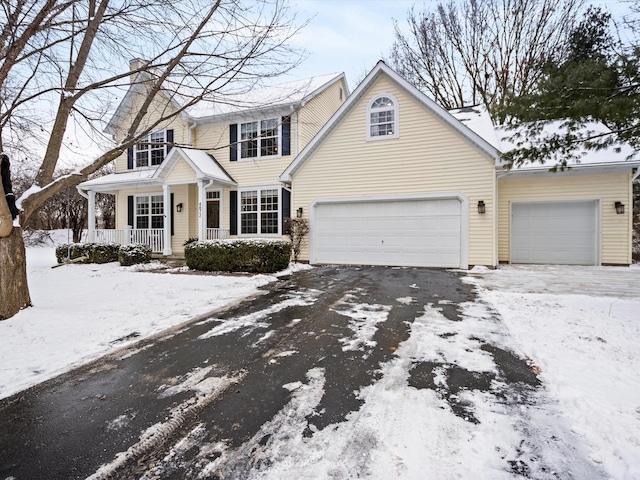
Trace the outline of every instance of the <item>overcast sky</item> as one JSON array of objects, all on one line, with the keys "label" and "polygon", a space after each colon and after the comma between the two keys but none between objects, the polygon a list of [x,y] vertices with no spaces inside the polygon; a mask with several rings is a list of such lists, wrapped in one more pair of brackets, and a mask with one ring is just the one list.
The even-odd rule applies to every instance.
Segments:
[{"label": "overcast sky", "polygon": [[[298,79],[337,72],[345,72],[351,90],[374,67],[378,60],[388,56],[394,37],[394,19],[404,28],[406,24],[407,12],[414,3],[420,8],[426,4],[441,3],[435,0],[418,1],[414,0],[290,0],[291,9],[296,11],[301,19],[309,18],[310,22],[293,41],[296,45],[305,49],[308,55],[306,61],[292,73],[292,78]],[[627,9],[628,1],[622,0],[586,0],[585,4],[595,4],[603,6],[615,16],[619,16]]]}]

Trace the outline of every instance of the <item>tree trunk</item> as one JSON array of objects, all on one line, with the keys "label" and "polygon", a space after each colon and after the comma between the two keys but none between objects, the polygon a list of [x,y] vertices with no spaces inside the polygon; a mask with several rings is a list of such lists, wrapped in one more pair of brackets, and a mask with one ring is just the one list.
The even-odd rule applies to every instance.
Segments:
[{"label": "tree trunk", "polygon": [[31,301],[27,282],[26,259],[26,255],[24,243],[22,235],[22,229],[18,227],[14,227],[11,233],[8,237],[0,238],[0,320],[11,318],[22,309],[31,305]]}]

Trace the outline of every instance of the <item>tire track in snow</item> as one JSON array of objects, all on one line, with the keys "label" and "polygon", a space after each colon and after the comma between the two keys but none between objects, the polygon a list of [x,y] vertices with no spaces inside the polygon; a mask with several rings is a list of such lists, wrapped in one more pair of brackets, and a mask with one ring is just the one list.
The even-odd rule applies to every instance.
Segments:
[{"label": "tire track in snow", "polygon": [[192,420],[206,407],[214,401],[232,385],[241,382],[247,371],[241,371],[230,377],[226,376],[221,378],[209,393],[199,393],[171,410],[169,420],[157,423],[146,429],[142,434],[139,441],[124,452],[117,454],[113,461],[100,467],[93,475],[89,476],[86,480],[106,480],[117,478],[117,474],[124,468],[133,463],[148,453],[161,447],[176,432],[188,422]]}]

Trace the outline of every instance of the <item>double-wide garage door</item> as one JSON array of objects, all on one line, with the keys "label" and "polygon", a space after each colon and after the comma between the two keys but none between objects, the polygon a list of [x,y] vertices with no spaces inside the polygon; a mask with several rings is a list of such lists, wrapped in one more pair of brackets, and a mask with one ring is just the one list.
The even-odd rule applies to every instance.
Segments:
[{"label": "double-wide garage door", "polygon": [[511,263],[589,265],[595,265],[597,261],[597,234],[598,230],[597,201],[562,201],[558,202],[520,202],[511,204]]},{"label": "double-wide garage door", "polygon": [[312,232],[312,263],[332,264],[455,267],[461,267],[462,232],[461,203],[458,198],[439,199],[408,199],[369,201],[354,201],[317,203],[315,207]]}]

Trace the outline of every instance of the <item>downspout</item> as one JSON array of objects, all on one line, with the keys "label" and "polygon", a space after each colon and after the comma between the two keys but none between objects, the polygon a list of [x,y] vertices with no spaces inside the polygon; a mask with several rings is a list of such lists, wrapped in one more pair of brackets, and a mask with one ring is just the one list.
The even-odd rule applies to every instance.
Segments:
[{"label": "downspout", "polygon": [[499,217],[500,213],[499,204],[499,178],[497,172],[496,173],[494,185],[495,191],[494,217],[495,215],[494,226],[494,240],[495,238],[494,247],[494,268],[497,269],[499,268]]},{"label": "downspout", "polygon": [[194,120],[192,125],[188,128],[188,144],[192,147],[194,147],[193,142],[193,131],[197,126],[198,125],[197,121]]},{"label": "downspout", "polygon": [[293,109],[295,108],[291,104],[290,109],[292,121],[292,125],[294,126],[294,133],[293,140],[294,144],[293,155],[294,159],[298,155],[299,151],[299,133],[298,114],[297,109]]}]

